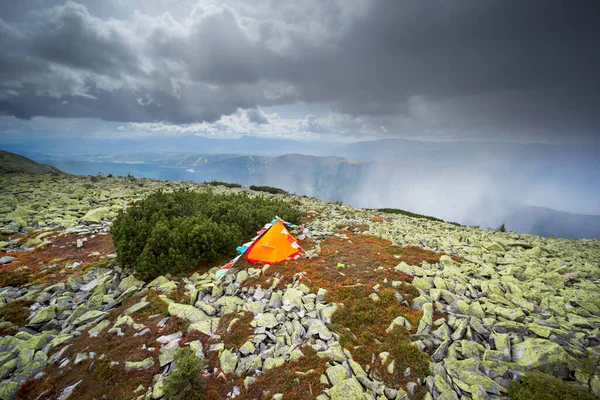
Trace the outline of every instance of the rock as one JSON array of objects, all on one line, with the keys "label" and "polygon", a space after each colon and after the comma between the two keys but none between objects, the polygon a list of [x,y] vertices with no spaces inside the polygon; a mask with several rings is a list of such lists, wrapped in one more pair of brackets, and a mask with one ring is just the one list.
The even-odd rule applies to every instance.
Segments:
[{"label": "rock", "polygon": [[86,353],[78,353],[75,358],[74,363],[74,365],[77,365],[84,361],[88,359],[88,354]]},{"label": "rock", "polygon": [[297,289],[292,288],[288,288],[284,293],[282,300],[283,307],[286,311],[290,311],[295,308],[299,310],[303,308],[302,298],[304,294],[303,292]]},{"label": "rock", "polygon": [[254,344],[250,341],[248,341],[242,345],[239,350],[244,355],[248,355],[254,353],[255,349],[255,348]]},{"label": "rock", "polygon": [[182,338],[183,334],[182,332],[178,332],[168,335],[164,335],[157,338],[156,341],[162,344],[170,343],[171,342],[176,341]]},{"label": "rock", "polygon": [[136,370],[146,370],[150,368],[154,365],[154,361],[152,357],[150,357],[138,362],[134,362],[126,361],[125,366],[125,371]]},{"label": "rock", "polygon": [[412,280],[412,285],[418,289],[420,289],[426,292],[427,292],[432,288],[432,284],[429,278],[414,277],[413,282]]},{"label": "rock", "polygon": [[160,348],[159,361],[160,366],[163,367],[173,361],[176,354],[179,349],[179,339],[176,339],[164,345]]},{"label": "rock", "polygon": [[412,324],[402,316],[398,316],[392,321],[386,330],[387,334],[391,332],[395,326],[400,326],[408,330],[412,330]]},{"label": "rock", "polygon": [[321,320],[325,323],[331,323],[332,321],[332,317],[334,313],[337,309],[337,305],[335,304],[331,304],[322,308],[320,311],[320,316]]},{"label": "rock", "polygon": [[589,385],[592,393],[598,398],[600,398],[600,375],[596,374],[590,379],[590,383]]},{"label": "rock", "polygon": [[139,303],[134,304],[128,308],[123,312],[125,315],[129,315],[147,308],[151,305],[148,301],[141,300],[143,301],[137,302]]},{"label": "rock", "polygon": [[53,305],[42,309],[38,311],[28,323],[27,325],[34,327],[43,325],[43,324],[56,318],[56,306]]},{"label": "rock", "polygon": [[285,358],[274,358],[270,357],[264,360],[264,370],[268,370],[282,366],[285,362]]},{"label": "rock", "polygon": [[72,325],[77,326],[82,325],[105,317],[108,314],[105,312],[96,310],[92,310],[85,313],[74,321]]},{"label": "rock", "polygon": [[103,320],[95,326],[88,331],[88,333],[90,337],[94,337],[98,336],[101,331],[105,329],[109,324],[110,326],[110,321],[108,320]]},{"label": "rock", "polygon": [[233,354],[230,350],[226,349],[221,352],[221,354],[219,357],[221,368],[224,374],[232,374],[235,370],[238,360],[238,355]]},{"label": "rock", "polygon": [[156,289],[163,293],[167,294],[176,289],[177,287],[177,283],[172,281],[170,281],[158,286]]},{"label": "rock", "polygon": [[423,315],[419,323],[417,330],[417,335],[425,334],[429,333],[431,329],[433,322],[433,305],[430,303],[424,303],[422,309],[423,307]]},{"label": "rock", "polygon": [[129,289],[134,288],[140,288],[144,285],[143,281],[137,279],[134,275],[130,275],[122,280],[121,281],[118,286],[118,289],[123,292]]},{"label": "rock", "polygon": [[323,340],[328,340],[332,338],[332,334],[327,328],[322,321],[317,319],[312,319],[314,320],[310,320],[310,324],[307,332],[307,336],[317,335]]},{"label": "rock", "polygon": [[369,297],[372,301],[376,301],[375,302],[380,300],[380,297],[375,293],[371,293],[369,296]]},{"label": "rock", "polygon": [[161,378],[154,386],[152,392],[152,399],[158,399],[162,398],[164,394],[163,389],[164,385],[164,382]]},{"label": "rock", "polygon": [[162,285],[172,282],[170,280],[164,276],[160,275],[162,276],[159,276],[150,282],[148,283],[147,287],[150,288],[155,288],[155,289]]},{"label": "rock", "polygon": [[568,364],[571,358],[563,347],[551,341],[542,339],[534,339],[527,338],[523,342],[512,345],[512,361],[518,365],[526,368],[540,370],[551,373],[558,376],[566,377],[568,374]]},{"label": "rock", "polygon": [[177,303],[171,303],[168,307],[168,311],[170,315],[174,315],[191,323],[198,323],[206,320],[209,318],[201,311],[190,305]]},{"label": "rock", "polygon": [[2,380],[6,378],[16,369],[17,365],[17,361],[15,358],[4,363],[0,366],[0,380]]},{"label": "rock", "polygon": [[341,383],[348,378],[346,370],[341,364],[336,364],[326,369],[326,373],[328,377],[333,387],[334,386]]},{"label": "rock", "polygon": [[16,258],[12,256],[3,256],[1,257],[0,258],[0,264],[6,264],[10,263],[15,260],[16,260]]},{"label": "rock", "polygon": [[274,327],[279,324],[274,314],[270,313],[263,313],[265,314],[260,314],[256,316],[254,321],[257,327],[264,327],[270,329]]},{"label": "rock", "polygon": [[4,380],[0,382],[0,400],[11,400],[15,399],[17,390],[18,390],[19,384],[19,383],[14,381],[8,380]]},{"label": "rock", "polygon": [[215,306],[220,307],[223,314],[227,314],[233,312],[237,312],[241,310],[245,302],[240,298],[236,296],[221,296],[214,304]]},{"label": "rock", "polygon": [[330,393],[331,400],[362,400],[366,399],[362,386],[356,378],[352,377],[352,378],[347,379],[331,388]]},{"label": "rock", "polygon": [[248,279],[248,272],[245,270],[240,270],[236,275],[236,281],[241,284],[242,283]]}]

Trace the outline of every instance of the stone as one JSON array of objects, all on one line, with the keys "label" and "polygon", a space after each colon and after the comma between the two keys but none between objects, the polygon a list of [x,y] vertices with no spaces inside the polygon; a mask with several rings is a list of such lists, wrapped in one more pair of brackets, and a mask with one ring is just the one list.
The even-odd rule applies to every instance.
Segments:
[{"label": "stone", "polygon": [[271,329],[281,323],[278,321],[273,313],[262,313],[264,314],[260,314],[255,317],[254,321],[257,327],[264,327],[270,329]]},{"label": "stone", "polygon": [[241,310],[245,302],[240,298],[236,296],[222,296],[213,304],[217,307],[221,307],[223,314],[234,312]]},{"label": "stone", "polygon": [[4,380],[0,382],[0,399],[3,400],[11,400],[15,399],[17,390],[18,390],[19,384],[19,383],[14,381],[8,380]]},{"label": "stone", "polygon": [[162,368],[173,361],[179,349],[179,339],[174,339],[174,340],[164,345],[160,348],[159,359],[159,363]]},{"label": "stone", "polygon": [[348,378],[346,370],[341,364],[336,364],[326,369],[326,373],[332,386],[336,385],[343,382],[344,380]]},{"label": "stone", "polygon": [[164,335],[157,338],[156,341],[162,344],[165,344],[181,339],[183,335],[184,334],[180,331],[169,335]]},{"label": "stone", "polygon": [[150,368],[154,365],[154,361],[152,357],[149,357],[141,361],[137,362],[126,361],[125,366],[125,371],[136,370],[146,370]]},{"label": "stone", "polygon": [[433,322],[433,307],[432,303],[426,303],[422,305],[423,314],[418,326],[417,331],[418,335],[430,333],[429,332],[431,329]]},{"label": "stone", "polygon": [[38,311],[28,323],[27,326],[39,326],[43,324],[56,318],[56,310],[58,309],[53,305],[42,309]]},{"label": "stone", "polygon": [[368,296],[372,301],[376,301],[375,302],[380,300],[380,297],[376,294],[378,293],[372,293]]},{"label": "stone", "polygon": [[128,308],[123,312],[125,315],[129,315],[147,308],[151,305],[148,301],[141,300],[143,301],[137,302],[139,303],[134,304]]},{"label": "stone", "polygon": [[230,350],[226,349],[221,352],[219,357],[221,369],[225,375],[230,374],[234,372],[238,362],[238,355],[233,354]]},{"label": "stone", "polygon": [[331,388],[330,393],[331,400],[362,400],[366,399],[363,389],[360,383],[356,378],[352,377],[352,378],[347,379]]},{"label": "stone", "polygon": [[84,361],[88,359],[88,354],[86,353],[78,353],[75,358],[74,363],[74,365],[77,365]]},{"label": "stone", "polygon": [[143,281],[139,280],[133,275],[129,275],[129,276],[125,278],[119,283],[118,288],[119,290],[123,292],[129,289],[134,288],[140,288],[144,285]]},{"label": "stone", "polygon": [[283,295],[282,301],[284,309],[288,309],[285,311],[290,311],[295,308],[302,309],[303,305],[302,298],[304,294],[303,292],[297,289],[292,288],[288,288]]},{"label": "stone", "polygon": [[427,278],[415,277],[412,282],[412,285],[418,289],[428,292],[432,287],[432,284],[429,278]]},{"label": "stone", "polygon": [[2,380],[6,378],[16,369],[17,365],[17,359],[12,359],[0,365],[0,380]]},{"label": "stone", "polygon": [[282,366],[285,362],[285,358],[274,358],[270,357],[264,360],[264,370],[268,370]]},{"label": "stone", "polygon": [[401,316],[398,316],[392,321],[386,330],[387,334],[391,332],[395,326],[400,326],[408,330],[412,330],[412,324],[405,318]]},{"label": "stone", "polygon": [[74,321],[73,324],[75,326],[82,325],[105,317],[108,314],[105,312],[96,310],[92,310],[85,313]]},{"label": "stone", "polygon": [[171,303],[168,307],[168,311],[171,316],[176,316],[189,322],[193,324],[196,323],[207,320],[209,317],[201,311],[194,307],[190,305],[177,303]]},{"label": "stone", "polygon": [[240,352],[244,355],[248,355],[254,353],[255,349],[255,348],[254,344],[250,341],[246,341],[240,348]]},{"label": "stone", "polygon": [[518,365],[530,369],[534,369],[552,373],[558,376],[564,376],[568,371],[568,364],[571,358],[563,347],[551,341],[543,339],[536,339],[527,338],[523,342],[512,345],[512,361]]},{"label": "stone", "polygon": [[332,338],[332,334],[321,320],[317,319],[311,319],[308,330],[306,335],[310,337],[311,336],[317,335],[323,340],[328,340]]},{"label": "stone", "polygon": [[150,288],[157,288],[162,285],[171,282],[169,279],[164,276],[160,275],[162,276],[159,276],[150,282],[148,283],[147,287]]},{"label": "stone", "polygon": [[167,294],[171,292],[177,288],[177,283],[172,281],[168,281],[158,286],[157,289],[158,290],[163,293]]}]

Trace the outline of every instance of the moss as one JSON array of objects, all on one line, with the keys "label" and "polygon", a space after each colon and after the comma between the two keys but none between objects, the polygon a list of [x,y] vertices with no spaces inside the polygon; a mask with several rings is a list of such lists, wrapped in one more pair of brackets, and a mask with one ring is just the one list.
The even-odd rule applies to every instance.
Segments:
[{"label": "moss", "polygon": [[[240,314],[231,313],[224,316],[220,319],[218,328],[216,333],[220,336],[225,348],[230,348],[232,347],[239,348],[248,340],[254,330],[250,324],[254,317],[254,315],[250,312],[245,312]],[[230,327],[230,323],[235,319],[237,320]]]},{"label": "moss", "polygon": [[25,326],[26,321],[30,314],[28,307],[34,302],[32,301],[21,300],[17,300],[6,304],[0,310],[0,320],[8,321],[17,327]]},{"label": "moss", "polygon": [[203,371],[207,363],[195,355],[192,349],[187,348],[180,348],[175,356],[174,361],[176,368],[171,374],[167,376],[163,382],[163,391],[166,400],[172,400],[201,398],[206,390],[206,387],[203,375]]},{"label": "moss", "polygon": [[594,396],[586,390],[574,383],[565,381],[551,375],[535,371],[525,374],[519,380],[511,382],[508,389],[509,399],[516,400],[593,400]]},{"label": "moss", "polygon": [[[403,316],[416,328],[421,317],[422,311],[413,311],[398,302],[394,289],[388,288],[381,289],[377,293],[379,297],[379,301],[364,301],[372,292],[369,286],[357,286],[355,287],[339,288],[331,300],[344,304],[334,314],[331,328],[340,335],[340,343],[352,353],[355,360],[365,368],[372,371],[375,375],[389,386],[398,387],[404,386],[408,381],[414,381],[417,377],[424,379],[427,374],[429,356],[412,345],[409,331],[402,327],[396,326],[389,332],[385,331],[397,316]],[[389,356],[384,364],[379,358],[373,359],[373,355],[388,351]],[[404,369],[400,366],[410,366],[412,371],[410,376],[404,376]],[[393,360],[396,367],[391,373],[386,369]]]},{"label": "moss", "polygon": [[283,393],[286,400],[301,400],[309,398],[315,398],[328,385],[323,385],[319,380],[321,374],[325,374],[327,366],[327,359],[318,357],[316,352],[311,346],[305,346],[300,349],[304,355],[296,362],[287,362],[281,366],[267,371],[263,374],[252,384],[246,390],[242,388],[242,392],[238,399],[240,400],[263,399],[271,399],[274,394],[279,393]]},{"label": "moss", "polygon": [[9,287],[7,286],[15,287],[19,287],[25,285],[29,283],[28,277],[21,273],[14,273],[10,270],[4,270],[0,272],[0,287]]}]

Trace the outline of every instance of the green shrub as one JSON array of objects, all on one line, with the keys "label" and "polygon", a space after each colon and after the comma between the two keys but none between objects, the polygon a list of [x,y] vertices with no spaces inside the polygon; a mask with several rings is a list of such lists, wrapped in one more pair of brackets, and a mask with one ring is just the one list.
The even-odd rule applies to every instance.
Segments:
[{"label": "green shrub", "polygon": [[224,186],[228,188],[241,188],[242,186],[241,184],[218,181],[212,180],[214,181],[207,182],[209,181],[205,181],[204,184],[212,186]]},{"label": "green shrub", "polygon": [[425,219],[433,221],[442,222],[446,222],[456,226],[463,226],[455,222],[445,221],[441,219],[431,216],[414,213],[405,210],[393,208],[380,208],[375,211],[388,213],[397,214],[403,215],[415,218]]},{"label": "green shrub", "polygon": [[593,400],[594,396],[586,390],[574,383],[566,382],[559,378],[554,376],[535,371],[523,375],[520,380],[511,382],[508,389],[509,399],[515,400]]},{"label": "green shrub", "polygon": [[265,192],[273,194],[289,194],[288,192],[282,189],[269,186],[259,186],[251,185],[249,188],[254,191]]},{"label": "green shrub", "polygon": [[193,350],[188,347],[184,347],[179,349],[174,358],[176,369],[167,376],[164,380],[163,387],[163,391],[165,398],[169,400],[190,399],[200,399],[206,390],[205,381],[202,374],[206,364],[205,360],[199,358],[195,355]]},{"label": "green shrub", "polygon": [[502,232],[506,232],[505,224],[503,222],[497,229],[497,231]]},{"label": "green shrub", "polygon": [[209,263],[231,257],[235,254],[235,248],[253,237],[255,232],[276,215],[296,224],[299,219],[299,212],[285,201],[256,197],[252,198],[244,194],[216,195],[209,192],[195,192],[179,190],[172,193],[157,192],[136,203],[125,211],[120,211],[113,223],[111,230],[119,262],[124,266],[133,267],[140,278],[149,279],[168,273],[178,274],[195,267],[200,263]]}]

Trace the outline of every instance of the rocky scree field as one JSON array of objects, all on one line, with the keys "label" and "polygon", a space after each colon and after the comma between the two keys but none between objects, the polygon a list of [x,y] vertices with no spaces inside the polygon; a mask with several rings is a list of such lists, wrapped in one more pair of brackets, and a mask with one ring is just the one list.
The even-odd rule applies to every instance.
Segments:
[{"label": "rocky scree field", "polygon": [[[142,179],[13,174],[0,176],[0,399],[144,399],[179,398],[169,388],[184,364],[177,361],[180,348],[190,349],[201,365],[199,398],[278,399],[472,399],[545,398],[557,393],[563,398],[592,398],[600,396],[599,360],[600,356],[600,241],[555,239],[473,228],[397,214],[362,210],[299,196],[251,192],[247,189]],[[268,266],[240,263],[222,280],[215,279],[216,265],[204,265],[180,276],[160,276],[146,283],[118,264],[109,229],[116,213],[159,189],[168,192],[183,188],[218,193],[239,193],[283,199],[303,212],[303,227],[293,232],[310,256]]]}]

